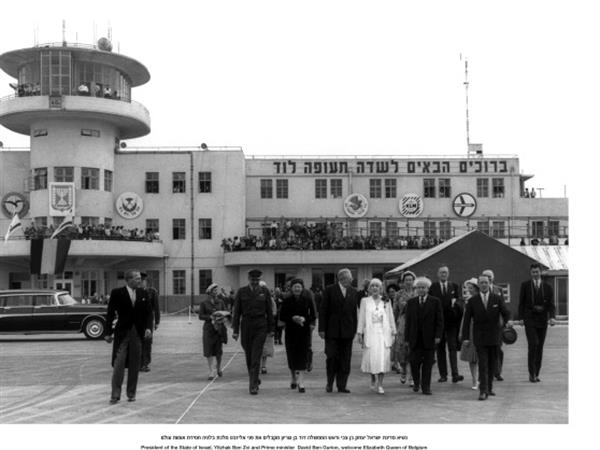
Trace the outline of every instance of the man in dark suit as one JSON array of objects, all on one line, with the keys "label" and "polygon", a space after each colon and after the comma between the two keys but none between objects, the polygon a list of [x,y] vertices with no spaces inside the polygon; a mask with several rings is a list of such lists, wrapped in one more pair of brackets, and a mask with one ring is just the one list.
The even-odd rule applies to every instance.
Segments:
[{"label": "man in dark suit", "polygon": [[500,316],[508,326],[513,327],[510,318],[510,313],[507,308],[502,297],[490,291],[489,277],[481,275],[478,280],[479,293],[470,298],[465,308],[463,326],[460,336],[468,336],[472,319],[473,329],[472,337],[477,353],[479,371],[480,391],[479,400],[485,400],[490,396],[496,395],[493,389],[493,380],[496,369],[500,336]]},{"label": "man in dark suit", "polygon": [[345,268],[338,271],[338,283],[326,287],[323,291],[318,323],[319,335],[325,342],[327,380],[326,391],[332,392],[334,379],[339,393],[351,393],[347,388],[347,381],[350,372],[353,340],[357,330],[358,320],[357,311],[359,299],[356,290],[351,286],[352,276],[350,270]]},{"label": "man in dark suit", "polygon": [[[142,340],[152,338],[152,312],[146,291],[139,288],[141,281],[141,273],[136,270],[128,270],[125,275],[126,286],[112,290],[107,312],[107,331],[105,339],[108,343],[113,342],[112,360],[113,372],[111,383],[112,387],[110,403],[115,405],[120,399],[125,367],[128,368],[127,386],[126,390],[128,401],[135,401],[138,376],[141,364]],[[112,327],[115,317],[117,321],[116,326]]]},{"label": "man in dark suit", "polygon": [[449,281],[449,270],[447,266],[443,266],[438,269],[438,282],[432,284],[429,290],[429,294],[440,299],[443,313],[443,331],[440,343],[437,347],[437,360],[440,377],[439,382],[446,382],[448,374],[446,355],[446,345],[448,348],[448,353],[450,364],[453,383],[461,381],[465,378],[458,373],[457,354],[459,329],[463,314],[462,294],[458,285]]},{"label": "man in dark suit", "polygon": [[[504,323],[502,317],[500,317],[499,329],[500,337],[498,349],[498,359],[494,376],[497,381],[502,381],[504,380],[501,374],[502,373],[504,354],[502,347],[503,346],[502,339],[502,331],[504,327]],[[504,296],[501,288],[494,284],[495,277],[494,273],[491,269],[487,269],[482,272],[482,274],[488,277],[490,284],[490,291],[500,296],[504,301]]]},{"label": "man in dark suit", "polygon": [[542,282],[541,277],[542,269],[540,264],[535,263],[530,266],[531,279],[522,283],[520,291],[519,306],[519,317],[524,323],[526,335],[528,343],[528,362],[529,378],[530,382],[540,382],[539,375],[541,367],[543,350],[548,324],[555,325],[555,307],[553,294],[553,290],[549,284]]},{"label": "man in dark suit", "polygon": [[418,277],[415,281],[415,285],[417,296],[409,299],[406,306],[405,339],[410,349],[410,359],[411,371],[414,383],[413,391],[418,392],[420,386],[423,394],[431,396],[431,375],[436,345],[440,343],[443,331],[443,313],[440,299],[428,294],[432,282],[427,277]]},{"label": "man in dark suit", "polygon": [[242,287],[237,291],[233,308],[233,331],[232,336],[235,341],[239,338],[241,329],[241,345],[244,350],[249,378],[249,394],[258,395],[260,381],[259,376],[261,365],[261,358],[265,341],[268,335],[274,335],[275,323],[270,292],[266,287],[260,286],[261,270],[253,269],[248,272],[249,285]]},{"label": "man in dark suit", "polygon": [[[153,316],[153,331],[157,330],[160,322],[160,310],[157,290],[148,285],[147,274],[142,272],[141,274],[142,284],[142,288],[147,292],[150,305]],[[151,338],[142,340],[142,365],[139,371],[145,372],[150,372],[151,355],[153,339],[153,335]]]}]

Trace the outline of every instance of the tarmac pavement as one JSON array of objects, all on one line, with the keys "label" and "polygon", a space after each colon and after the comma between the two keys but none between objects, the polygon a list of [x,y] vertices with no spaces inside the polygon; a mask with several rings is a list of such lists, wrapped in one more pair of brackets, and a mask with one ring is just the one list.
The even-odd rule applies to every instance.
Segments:
[{"label": "tarmac pavement", "polygon": [[163,317],[154,340],[151,373],[140,373],[136,403],[122,402],[109,406],[111,370],[110,364],[111,346],[102,341],[87,340],[81,335],[30,335],[0,336],[0,424],[93,424],[302,423],[397,423],[414,424],[425,423],[444,424],[449,423],[510,424],[528,423],[547,424],[568,424],[568,326],[556,326],[548,329],[540,384],[528,382],[525,332],[522,327],[516,327],[519,337],[515,345],[505,346],[504,381],[493,384],[497,396],[484,401],[477,401],[478,392],[471,389],[470,374],[467,363],[459,361],[459,368],[466,381],[458,383],[438,383],[437,365],[433,371],[432,384],[433,396],[425,396],[400,383],[399,375],[388,373],[384,381],[385,395],[379,395],[369,390],[370,376],[360,372],[360,347],[355,345],[349,382],[350,394],[325,393],[325,358],[322,341],[315,332],[313,338],[314,370],[306,376],[306,394],[291,389],[284,346],[275,345],[275,357],[268,359],[268,373],[261,376],[262,382],[258,396],[250,396],[243,352],[239,344],[231,339],[223,351],[224,376],[212,382],[207,380],[208,372],[201,344],[201,322],[194,316],[191,325],[186,317]]}]

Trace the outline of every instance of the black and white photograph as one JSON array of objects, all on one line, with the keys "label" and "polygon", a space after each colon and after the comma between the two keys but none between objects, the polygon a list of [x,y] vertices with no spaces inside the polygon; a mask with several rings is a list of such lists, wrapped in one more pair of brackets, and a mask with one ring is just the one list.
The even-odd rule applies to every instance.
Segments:
[{"label": "black and white photograph", "polygon": [[[144,450],[396,450],[468,447],[490,437],[490,425],[500,426],[488,448],[575,445],[574,425],[589,431],[584,405],[595,393],[586,390],[582,376],[597,377],[597,372],[578,363],[591,355],[595,313],[582,308],[591,296],[581,291],[593,278],[569,272],[594,264],[587,244],[595,241],[593,211],[582,230],[580,209],[593,204],[578,193],[593,191],[596,145],[585,137],[597,124],[588,108],[598,99],[597,14],[591,2],[238,1],[106,2],[91,5],[72,1],[3,4],[0,40],[0,431],[15,448],[102,448],[108,445]],[[266,441],[240,444],[257,430]],[[541,427],[548,431],[537,441],[528,433]]]}]

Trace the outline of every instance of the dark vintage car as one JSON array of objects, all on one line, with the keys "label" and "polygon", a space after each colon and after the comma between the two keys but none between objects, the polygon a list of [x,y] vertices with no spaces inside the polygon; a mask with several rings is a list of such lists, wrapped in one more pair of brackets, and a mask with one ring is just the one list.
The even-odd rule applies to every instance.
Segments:
[{"label": "dark vintage car", "polygon": [[107,306],[95,304],[88,305],[80,303],[71,297],[68,291],[40,289],[32,290],[18,289],[20,290],[0,290],[0,334],[34,334],[83,332],[88,339],[101,339],[104,335],[106,327]]}]

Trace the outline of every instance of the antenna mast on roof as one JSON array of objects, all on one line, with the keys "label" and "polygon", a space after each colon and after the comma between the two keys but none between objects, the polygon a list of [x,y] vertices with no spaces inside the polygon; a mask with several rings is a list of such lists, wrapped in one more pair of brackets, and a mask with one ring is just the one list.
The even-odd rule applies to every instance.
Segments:
[{"label": "antenna mast on roof", "polygon": [[[468,60],[465,56],[464,60],[465,62],[465,78],[463,83],[465,87],[466,125],[467,154],[467,157],[476,156],[483,156],[482,144],[472,144],[470,141],[470,131],[469,108],[469,100],[468,91],[469,87],[468,72]],[[461,60],[463,59],[462,53],[460,56]]]},{"label": "antenna mast on roof", "polygon": [[37,46],[39,43],[39,26],[37,23],[34,29],[34,46]]},{"label": "antenna mast on roof", "polygon": [[66,22],[63,18],[62,23],[62,45],[65,46],[67,45],[66,40]]},{"label": "antenna mast on roof", "polygon": [[112,29],[111,24],[112,23],[108,22],[108,33],[107,37],[112,43]]}]

